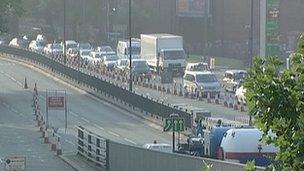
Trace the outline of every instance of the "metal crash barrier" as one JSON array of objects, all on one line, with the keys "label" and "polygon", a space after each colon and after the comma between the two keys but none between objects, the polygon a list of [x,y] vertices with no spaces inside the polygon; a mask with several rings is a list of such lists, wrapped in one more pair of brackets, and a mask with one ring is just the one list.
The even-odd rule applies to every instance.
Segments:
[{"label": "metal crash barrier", "polygon": [[78,131],[78,138],[77,153],[88,159],[90,161],[94,163],[98,166],[108,169],[109,158],[108,155],[108,140],[94,133],[93,133],[86,129],[80,126],[77,127]]},{"label": "metal crash barrier", "polygon": [[122,100],[128,104],[140,109],[145,112],[149,113],[152,115],[156,115],[162,118],[167,118],[170,114],[175,113],[184,118],[185,122],[185,126],[189,128],[191,127],[191,115],[189,112],[175,108],[171,105],[143,96],[130,91],[118,85],[105,80],[98,75],[94,75],[80,71],[70,66],[64,64],[60,62],[54,60],[42,54],[40,54],[23,49],[15,48],[7,46],[0,45],[0,53],[7,54],[11,56],[22,58],[30,61],[46,68],[50,69],[51,71],[59,73],[70,79],[86,85],[94,89],[99,92],[105,93],[115,98]]}]

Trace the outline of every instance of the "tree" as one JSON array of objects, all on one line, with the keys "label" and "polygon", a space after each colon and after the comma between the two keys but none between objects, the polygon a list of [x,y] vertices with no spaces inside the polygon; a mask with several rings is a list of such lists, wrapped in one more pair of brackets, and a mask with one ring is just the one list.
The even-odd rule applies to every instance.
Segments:
[{"label": "tree", "polygon": [[24,11],[22,7],[22,5],[21,0],[1,0],[0,7],[0,33],[6,33],[8,31],[7,28],[7,18],[10,16],[14,15],[21,16]]},{"label": "tree", "polygon": [[[291,60],[291,68],[281,73],[279,68],[282,68],[283,62],[276,57],[262,58],[256,58],[253,67],[249,70],[247,79],[245,81],[244,85],[247,90],[246,97],[250,112],[255,118],[255,123],[257,127],[263,131],[263,136],[262,141],[268,144],[272,143],[280,149],[275,159],[279,164],[280,169],[285,170],[303,170],[304,166],[304,69],[303,65],[304,63],[303,52],[300,48],[299,53],[294,54]],[[275,136],[271,136],[267,133],[271,132],[275,133]],[[298,46],[304,48],[304,44]],[[304,41],[300,39],[300,44]]]}]

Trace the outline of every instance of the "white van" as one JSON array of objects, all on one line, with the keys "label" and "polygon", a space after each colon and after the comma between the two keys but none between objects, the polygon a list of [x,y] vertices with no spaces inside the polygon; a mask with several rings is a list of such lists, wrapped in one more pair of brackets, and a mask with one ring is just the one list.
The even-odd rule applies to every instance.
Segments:
[{"label": "white van", "polygon": [[[129,51],[130,45],[129,40],[119,40],[117,46],[117,56],[121,59],[125,58],[129,58]],[[141,44],[140,39],[138,39],[132,38],[131,42],[132,46],[132,58],[135,59],[139,59],[140,57]]]},{"label": "white van", "polygon": [[212,72],[208,71],[188,71],[186,70],[183,78],[184,86],[185,89],[189,92],[201,91],[203,96],[207,96],[208,93],[210,93],[210,96],[215,97],[215,95],[220,93],[221,89],[220,83],[218,81],[216,77]]},{"label": "white van", "polygon": [[169,153],[172,153],[172,146],[168,144],[145,144],[144,143],[143,148],[152,150],[157,151]]},{"label": "white van", "polygon": [[247,74],[248,73],[244,70],[227,70],[225,73],[223,80],[223,86],[225,90],[231,92],[235,92],[237,88],[238,88],[241,81],[244,80]]},{"label": "white van", "polygon": [[[71,48],[74,49],[78,49],[79,51],[78,46],[78,45],[76,41],[72,40],[66,40],[66,48],[67,50]],[[62,41],[61,44],[63,48],[63,53],[64,51],[64,44]]]}]

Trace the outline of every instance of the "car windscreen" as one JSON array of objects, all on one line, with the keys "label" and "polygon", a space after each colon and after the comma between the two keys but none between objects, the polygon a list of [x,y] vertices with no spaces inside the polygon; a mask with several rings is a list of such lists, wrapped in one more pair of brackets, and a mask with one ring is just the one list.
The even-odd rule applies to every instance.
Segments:
[{"label": "car windscreen", "polygon": [[44,47],[45,45],[45,43],[40,41],[37,41],[36,44],[38,47]]},{"label": "car windscreen", "polygon": [[91,45],[88,43],[83,43],[79,44],[80,49],[91,49]]},{"label": "car windscreen", "polygon": [[132,64],[133,67],[136,68],[148,68],[148,66],[146,62],[147,61],[133,61]]},{"label": "car windscreen", "polygon": [[200,74],[196,75],[196,81],[200,83],[204,83],[217,82],[217,77],[216,79],[215,75],[211,74]]},{"label": "car windscreen", "polygon": [[171,51],[164,51],[164,59],[170,60],[179,59],[183,59],[185,58],[185,54],[183,50],[173,51],[169,50]]},{"label": "car windscreen", "polygon": [[72,48],[77,48],[77,44],[73,44],[75,43],[71,44],[68,44],[66,45],[67,49]]},{"label": "car windscreen", "polygon": [[[133,55],[140,55],[140,52],[141,48],[137,46],[138,47],[133,46],[135,47],[132,47],[132,52],[131,50],[132,54]],[[129,47],[126,52],[127,55],[129,55]]]},{"label": "car windscreen", "polygon": [[82,54],[80,55],[84,56],[88,56],[90,53],[90,51],[84,51],[80,53]]},{"label": "car windscreen", "polygon": [[241,80],[245,79],[245,78],[247,74],[245,72],[241,72],[239,73],[235,73],[234,75],[234,79],[237,80]]},{"label": "car windscreen", "polygon": [[60,44],[56,43],[52,45],[52,48],[55,49],[62,49],[62,46]]},{"label": "car windscreen", "polygon": [[110,55],[105,57],[105,61],[114,61],[118,60],[118,57],[115,55]]}]

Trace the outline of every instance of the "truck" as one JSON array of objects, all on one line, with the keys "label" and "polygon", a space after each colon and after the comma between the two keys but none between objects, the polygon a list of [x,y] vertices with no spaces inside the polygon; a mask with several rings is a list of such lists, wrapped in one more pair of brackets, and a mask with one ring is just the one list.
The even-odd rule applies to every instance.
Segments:
[{"label": "truck", "polygon": [[186,66],[185,53],[183,46],[183,37],[181,36],[169,34],[141,34],[141,57],[146,60],[150,68],[155,72],[159,74],[165,71],[172,71],[174,75],[183,75]]},{"label": "truck", "polygon": [[[129,59],[130,49],[130,44],[129,40],[125,39],[126,40],[119,40],[117,44],[117,56],[121,59]],[[140,59],[141,42],[140,39],[134,38],[132,38],[131,41],[132,49],[131,53],[132,59]]]}]

